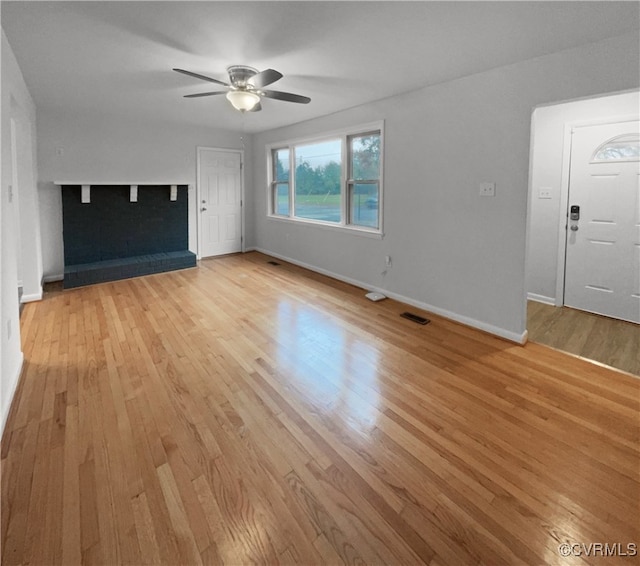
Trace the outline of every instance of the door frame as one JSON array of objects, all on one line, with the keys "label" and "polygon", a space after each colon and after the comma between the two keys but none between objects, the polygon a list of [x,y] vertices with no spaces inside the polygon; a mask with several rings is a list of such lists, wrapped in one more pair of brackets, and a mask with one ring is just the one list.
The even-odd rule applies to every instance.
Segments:
[{"label": "door frame", "polygon": [[241,230],[241,252],[245,253],[245,208],[244,204],[245,198],[244,165],[244,149],[203,146],[196,146],[196,200],[195,205],[197,241],[196,254],[198,260],[202,259],[202,224],[200,212],[201,200],[200,172],[201,168],[201,152],[206,150],[230,153],[235,153],[240,155],[240,204],[241,212],[240,216]]},{"label": "door frame", "polygon": [[568,232],[567,227],[568,223],[567,218],[569,207],[570,173],[572,142],[572,134],[575,129],[586,127],[625,122],[630,122],[639,120],[639,115],[625,115],[604,118],[566,122],[564,128],[562,167],[560,190],[560,215],[558,227],[557,273],[556,280],[555,306],[564,306],[566,261],[566,252]]}]

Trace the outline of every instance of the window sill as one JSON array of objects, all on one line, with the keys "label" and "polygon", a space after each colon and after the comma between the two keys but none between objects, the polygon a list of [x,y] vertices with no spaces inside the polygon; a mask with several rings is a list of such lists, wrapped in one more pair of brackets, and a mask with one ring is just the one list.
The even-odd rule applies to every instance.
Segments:
[{"label": "window sill", "polygon": [[352,226],[337,225],[320,221],[308,220],[300,220],[282,216],[272,215],[267,215],[268,219],[280,222],[302,226],[309,226],[326,230],[352,234],[356,236],[378,239],[384,239],[384,234],[382,231]]}]

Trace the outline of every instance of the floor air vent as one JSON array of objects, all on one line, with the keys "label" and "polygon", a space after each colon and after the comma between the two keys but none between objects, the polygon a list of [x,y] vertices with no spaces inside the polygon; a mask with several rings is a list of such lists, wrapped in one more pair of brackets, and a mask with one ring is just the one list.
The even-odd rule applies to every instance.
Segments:
[{"label": "floor air vent", "polygon": [[269,265],[278,266],[281,264],[275,261],[267,261],[267,262]]},{"label": "floor air vent", "polygon": [[430,320],[426,318],[420,316],[409,312],[405,312],[400,315],[400,316],[407,319],[422,325],[427,325],[430,321]]}]

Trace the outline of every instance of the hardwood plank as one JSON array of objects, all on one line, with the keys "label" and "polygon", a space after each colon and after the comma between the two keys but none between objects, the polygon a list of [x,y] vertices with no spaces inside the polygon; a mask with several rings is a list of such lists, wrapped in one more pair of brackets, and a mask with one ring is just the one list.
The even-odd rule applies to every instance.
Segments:
[{"label": "hardwood plank", "polygon": [[136,534],[140,549],[141,563],[158,565],[163,563],[160,553],[160,545],[157,539],[149,506],[147,500],[146,493],[142,492],[133,497],[131,501],[136,529]]},{"label": "hardwood plank", "polygon": [[180,555],[183,562],[190,564],[201,564],[201,558],[195,538],[195,534],[192,530],[188,520],[183,500],[181,498],[176,481],[168,464],[164,464],[157,469],[163,495],[167,505],[171,522],[176,538]]},{"label": "hardwood plank", "polygon": [[62,523],[64,527],[62,534],[62,564],[78,564],[81,560],[81,508],[79,487],[80,483],[80,466],[78,450],[78,427],[79,423],[77,406],[67,406],[67,411],[65,432],[63,493]]}]

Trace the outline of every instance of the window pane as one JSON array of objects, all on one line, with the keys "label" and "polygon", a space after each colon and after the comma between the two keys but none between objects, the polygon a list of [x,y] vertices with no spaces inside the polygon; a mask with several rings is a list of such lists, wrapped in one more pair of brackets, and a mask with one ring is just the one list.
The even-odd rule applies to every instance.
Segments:
[{"label": "window pane", "polygon": [[380,133],[375,133],[362,136],[350,137],[351,173],[351,178],[357,180],[375,180],[379,179],[380,162]]},{"label": "window pane", "polygon": [[289,156],[289,149],[280,149],[274,151],[274,181],[288,181],[290,173]]},{"label": "window pane", "polygon": [[357,184],[357,183],[352,186],[350,197],[350,223],[355,225],[378,228],[379,222],[379,187],[377,183]]},{"label": "window pane", "polygon": [[288,183],[276,183],[275,193],[274,212],[275,214],[289,216],[289,187]]},{"label": "window pane", "polygon": [[640,137],[636,134],[626,134],[615,138],[607,142],[599,147],[594,154],[592,161],[635,161],[640,160]]},{"label": "window pane", "polygon": [[295,157],[295,216],[302,218],[339,223],[341,219],[341,139],[294,147]]}]

